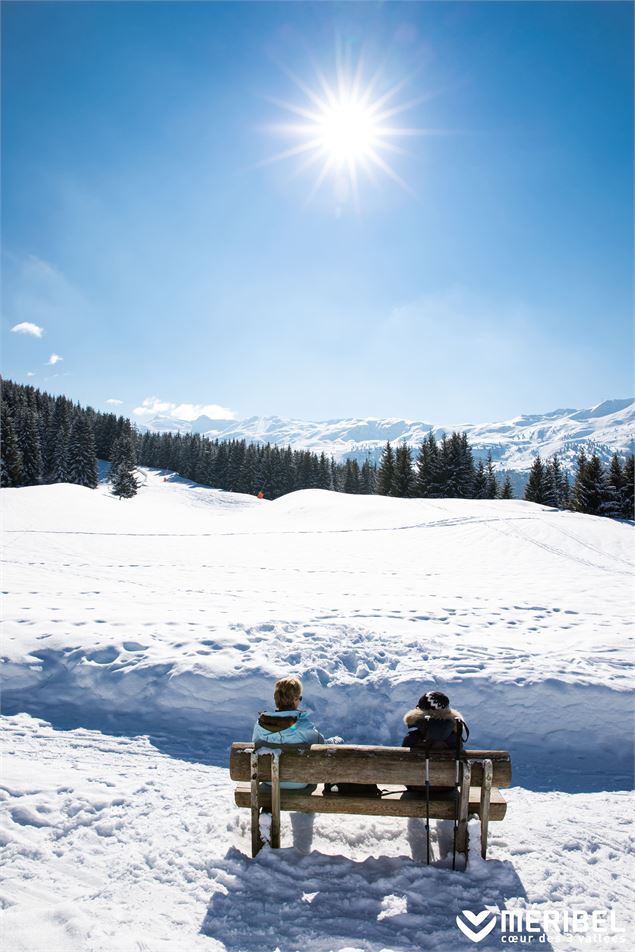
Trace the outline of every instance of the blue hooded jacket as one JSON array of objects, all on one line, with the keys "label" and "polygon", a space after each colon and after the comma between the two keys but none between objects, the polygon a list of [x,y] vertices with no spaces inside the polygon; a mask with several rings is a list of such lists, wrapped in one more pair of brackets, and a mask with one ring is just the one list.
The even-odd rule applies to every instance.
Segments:
[{"label": "blue hooded jacket", "polygon": [[[311,722],[308,712],[296,710],[270,712],[266,711],[261,713],[254,727],[252,740],[256,749],[266,748],[281,749],[287,749],[300,746],[305,747],[314,744],[321,744],[325,743],[324,737]],[[286,781],[280,784],[282,789],[303,789],[307,784]]]}]

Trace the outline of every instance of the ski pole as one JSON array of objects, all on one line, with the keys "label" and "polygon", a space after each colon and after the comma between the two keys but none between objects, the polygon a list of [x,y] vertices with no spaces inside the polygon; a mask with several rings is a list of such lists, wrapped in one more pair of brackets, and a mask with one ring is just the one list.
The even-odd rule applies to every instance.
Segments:
[{"label": "ski pole", "polygon": [[425,766],[425,789],[426,811],[426,845],[427,865],[430,865],[430,795],[429,772],[429,756],[427,751],[426,753]]}]

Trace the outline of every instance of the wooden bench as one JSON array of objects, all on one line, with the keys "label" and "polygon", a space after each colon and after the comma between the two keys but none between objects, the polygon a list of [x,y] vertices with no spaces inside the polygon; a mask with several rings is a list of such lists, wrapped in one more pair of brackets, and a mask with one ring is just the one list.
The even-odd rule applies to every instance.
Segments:
[{"label": "wooden bench", "polygon": [[[381,816],[426,817],[426,803],[423,795],[405,794],[405,786],[422,786],[426,755],[421,751],[398,747],[343,745],[314,745],[310,747],[272,751],[265,748],[255,751],[252,743],[233,743],[230,757],[230,776],[236,783],[235,804],[251,810],[252,856],[256,856],[262,845],[259,822],[261,808],[271,812],[271,847],[280,847],[280,811]],[[457,849],[467,856],[467,822],[471,815],[479,815],[481,824],[481,853],[486,857],[489,822],[503,820],[507,806],[499,788],[511,785],[511,761],[508,751],[466,750],[460,766]],[[429,778],[432,787],[454,787],[456,770],[453,754],[431,753],[429,764]],[[348,796],[324,793],[325,783],[360,783],[375,784],[388,792],[380,797]],[[449,793],[435,793],[429,803],[429,818],[453,820],[456,814],[457,801],[453,791]],[[280,789],[280,782],[287,781],[318,785],[314,791]]]}]

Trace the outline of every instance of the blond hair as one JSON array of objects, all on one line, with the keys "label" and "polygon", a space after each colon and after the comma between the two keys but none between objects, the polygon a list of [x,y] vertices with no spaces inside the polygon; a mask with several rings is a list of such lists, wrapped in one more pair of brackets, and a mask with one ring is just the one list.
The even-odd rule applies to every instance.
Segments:
[{"label": "blond hair", "polygon": [[290,676],[278,680],[275,685],[274,692],[274,701],[278,710],[284,710],[291,709],[296,701],[302,696],[302,683],[298,678]]}]

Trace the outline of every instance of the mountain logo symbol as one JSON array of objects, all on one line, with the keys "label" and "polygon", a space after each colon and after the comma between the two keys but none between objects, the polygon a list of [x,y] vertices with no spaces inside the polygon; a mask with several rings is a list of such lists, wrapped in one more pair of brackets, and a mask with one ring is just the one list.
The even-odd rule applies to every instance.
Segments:
[{"label": "mountain logo symbol", "polygon": [[485,909],[479,913],[475,913],[469,910],[462,910],[461,914],[456,916],[456,921],[457,925],[464,935],[472,941],[476,943],[480,942],[490,934],[496,925],[496,915],[490,909]]}]

